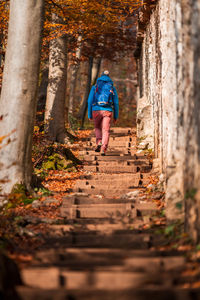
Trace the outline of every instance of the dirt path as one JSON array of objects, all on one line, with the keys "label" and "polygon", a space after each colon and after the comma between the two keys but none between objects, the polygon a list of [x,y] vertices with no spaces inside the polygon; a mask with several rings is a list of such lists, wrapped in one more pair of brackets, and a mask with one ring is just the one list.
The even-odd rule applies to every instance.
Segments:
[{"label": "dirt path", "polygon": [[158,190],[150,193],[152,180],[152,162],[145,154],[136,154],[136,138],[131,128],[117,128],[112,130],[109,147],[109,151],[106,156],[101,156],[93,151],[95,141],[94,137],[85,143],[85,148],[80,155],[84,161],[84,168],[85,174],[76,183],[71,194],[64,199],[60,212],[62,218],[58,224],[51,224],[49,234],[45,238],[46,242],[43,248],[36,252],[36,256],[30,265],[22,268],[21,275],[25,285],[17,288],[20,299],[29,300],[37,299],[73,300],[77,299],[108,300],[117,299],[121,300],[144,299],[200,299],[200,293],[198,289],[185,288],[187,282],[196,280],[195,276],[191,277],[185,272],[187,263],[185,256],[176,250],[158,249],[157,246],[165,244],[165,238],[155,233],[157,228],[152,227],[152,222],[156,222],[160,212],[159,207],[162,203],[162,192]]}]

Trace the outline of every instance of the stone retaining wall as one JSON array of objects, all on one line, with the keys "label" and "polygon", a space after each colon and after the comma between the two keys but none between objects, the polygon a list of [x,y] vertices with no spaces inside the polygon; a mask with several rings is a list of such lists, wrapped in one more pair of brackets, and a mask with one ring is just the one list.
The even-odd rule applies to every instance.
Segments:
[{"label": "stone retaining wall", "polygon": [[200,224],[199,215],[200,193],[196,192],[200,186],[200,33],[200,0],[173,0],[171,1],[161,0],[159,1],[150,1],[140,13],[138,24],[138,48],[136,52],[138,60],[138,73],[139,79],[137,111],[137,127],[138,135],[144,143],[154,150],[155,158],[160,161],[160,170],[165,174],[166,190],[167,216],[169,220],[186,217],[186,228],[192,235],[195,240],[199,240],[200,232],[198,229]]}]

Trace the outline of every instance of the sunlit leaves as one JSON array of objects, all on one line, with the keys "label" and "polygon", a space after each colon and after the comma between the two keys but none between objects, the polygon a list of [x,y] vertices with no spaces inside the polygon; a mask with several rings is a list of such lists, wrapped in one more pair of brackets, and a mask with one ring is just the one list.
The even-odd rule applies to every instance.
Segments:
[{"label": "sunlit leaves", "polygon": [[[108,0],[104,1],[88,0],[46,0],[46,17],[45,28],[49,29],[51,27],[52,31],[49,33],[48,38],[52,38],[50,37],[61,33],[71,35],[76,38],[80,32],[83,34],[83,38],[88,39],[95,38],[93,37],[111,32],[116,28],[116,24],[123,21],[142,5],[142,1],[138,0],[123,1],[121,0],[114,1]],[[62,21],[62,24],[51,24],[51,16],[53,12],[58,15]]]}]

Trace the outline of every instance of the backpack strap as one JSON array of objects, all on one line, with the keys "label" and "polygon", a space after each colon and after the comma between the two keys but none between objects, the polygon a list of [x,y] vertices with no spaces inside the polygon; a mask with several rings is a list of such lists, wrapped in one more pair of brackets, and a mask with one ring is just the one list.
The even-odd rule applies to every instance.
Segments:
[{"label": "backpack strap", "polygon": [[[96,92],[97,94],[98,88],[97,84],[96,82],[94,96],[93,95],[93,100],[96,100]],[[97,105],[97,103],[96,101],[92,104],[93,106]]]}]

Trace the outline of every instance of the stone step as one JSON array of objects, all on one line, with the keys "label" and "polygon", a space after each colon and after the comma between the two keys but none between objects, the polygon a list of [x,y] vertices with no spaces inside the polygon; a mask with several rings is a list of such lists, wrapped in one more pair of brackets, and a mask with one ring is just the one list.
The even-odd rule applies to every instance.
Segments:
[{"label": "stone step", "polygon": [[118,156],[120,155],[114,156],[109,156],[93,155],[84,155],[84,160],[87,161],[95,161],[93,160],[100,161],[114,161],[118,160],[119,162],[119,160],[123,161],[130,160],[140,160],[149,161],[149,158],[148,160],[147,156],[142,155],[126,156]]},{"label": "stone step", "polygon": [[125,128],[119,127],[111,127],[110,130],[111,135],[112,133],[123,134],[121,133],[126,134],[134,133],[135,131],[133,128],[129,127],[123,127]]},{"label": "stone step", "polygon": [[[82,291],[93,288],[99,290],[113,290],[113,286],[115,290],[123,290],[127,289],[140,287],[146,284],[147,280],[147,275],[144,273],[137,273],[126,271],[122,272],[117,270],[109,271],[95,271],[97,270],[79,271],[62,270],[55,267],[44,268],[40,268],[34,268],[26,269],[22,270],[22,278],[25,285],[39,288],[44,289],[56,289],[60,287],[68,289],[80,290]],[[62,285],[60,283],[62,277]]]},{"label": "stone step", "polygon": [[129,203],[133,203],[136,201],[129,199],[125,199],[117,198],[119,199],[113,198],[96,197],[95,195],[90,195],[82,193],[75,193],[64,198],[63,201],[62,205],[63,207],[71,205],[75,205],[92,204],[117,204],[124,203],[122,204]]},{"label": "stone step", "polygon": [[[125,160],[127,161],[121,160],[118,160],[114,161],[109,161],[109,165],[110,169],[112,167],[120,167],[125,166],[123,167],[130,166],[151,166],[149,161],[147,161],[141,160],[143,161],[137,160]],[[105,166],[107,166],[108,165],[108,161],[100,160],[102,161],[95,160],[97,161],[92,161],[88,162],[88,165]]]},{"label": "stone step", "polygon": [[93,268],[98,271],[113,270],[113,268],[116,270],[136,272],[168,272],[174,270],[181,272],[185,269],[186,259],[182,256],[177,256],[163,257],[159,256],[155,257],[150,256],[144,257],[139,256],[121,255],[121,253],[103,252],[91,251],[89,252],[84,249],[80,252],[73,252],[66,250],[67,251],[62,250],[49,252],[50,251],[40,251],[35,258],[34,263],[34,267],[38,267],[42,265],[44,267],[50,266],[63,267],[64,269],[77,270],[81,270]]},{"label": "stone step", "polygon": [[149,179],[144,179],[138,178],[140,179],[135,179],[129,180],[121,179],[123,180],[116,179],[110,180],[112,179],[103,179],[105,180],[97,179],[82,179],[77,181],[74,187],[80,187],[95,186],[99,187],[99,185],[103,186],[109,185],[110,188],[119,187],[125,188],[145,185],[149,184]]},{"label": "stone step", "polygon": [[[109,141],[108,147],[111,148],[119,147],[119,148],[123,147],[124,148],[136,147],[136,141],[119,140],[115,140],[111,139]],[[96,145],[96,141],[89,141],[87,144],[87,146],[95,147]]]},{"label": "stone step", "polygon": [[[127,135],[131,134],[136,135],[136,128],[128,127],[111,127],[110,130],[110,135],[112,136],[114,134]],[[91,136],[95,136],[95,132],[94,130],[91,132]]]},{"label": "stone step", "polygon": [[111,167],[109,166],[105,167],[107,166],[100,167],[102,166],[84,166],[83,169],[84,171],[93,172],[110,173],[135,173],[139,172],[138,167],[134,166],[124,166],[126,167],[121,166],[117,166]]},{"label": "stone step", "polygon": [[[109,143],[112,142],[132,142],[136,143],[137,139],[136,136],[125,135],[119,136],[121,135],[116,136],[118,135],[113,136],[112,133],[109,138]],[[92,138],[88,138],[88,142],[91,142],[96,144],[96,137],[90,137]]]},{"label": "stone step", "polygon": [[67,217],[68,219],[85,218],[116,218],[120,216],[130,216],[133,218],[137,217],[136,216],[136,210],[133,208],[131,203],[128,203],[124,204],[108,204],[104,205],[100,204],[76,205],[69,206],[67,207],[66,205],[61,207],[60,209],[60,213],[62,217]]},{"label": "stone step", "polygon": [[56,257],[61,254],[62,255],[68,254],[70,256],[78,256],[85,255],[93,257],[95,256],[97,257],[101,257],[105,256],[109,258],[110,257],[115,257],[120,259],[129,258],[154,258],[158,257],[162,258],[169,257],[182,257],[187,253],[183,252],[183,253],[179,251],[173,249],[167,250],[161,250],[151,249],[149,252],[149,249],[139,249],[141,250],[133,249],[128,249],[106,248],[82,248],[70,247],[72,248],[66,247],[68,248],[54,249],[54,248],[38,250],[36,253],[36,258],[38,258],[38,256],[41,261],[41,262],[46,261],[46,258],[50,256],[50,258],[48,258],[48,262],[50,262],[52,258],[52,255]]},{"label": "stone step", "polygon": [[101,182],[97,180],[90,180],[92,181],[84,180],[78,180],[75,185],[74,188],[74,189],[79,188],[90,188],[90,189],[99,187],[100,184],[101,188],[102,189],[106,189],[106,190],[110,189],[108,188],[113,189],[117,187],[118,189],[120,188],[124,188],[131,189],[140,186],[144,186],[142,185],[148,184],[148,180],[137,179],[137,180],[128,181],[122,180],[123,181],[118,180],[108,181]]},{"label": "stone step", "polygon": [[[130,156],[135,155],[135,151],[124,150],[124,151],[121,150],[111,151],[110,150],[106,152],[106,156],[108,157],[113,156]],[[89,148],[85,148],[85,150],[83,150],[79,151],[79,156],[83,156],[87,155],[92,156],[100,156],[100,153],[94,151],[94,149]]]},{"label": "stone step", "polygon": [[[157,205],[153,203],[143,202],[145,203],[139,203],[134,201],[126,203],[120,202],[122,203],[111,203],[103,204],[97,203],[93,204],[89,203],[80,204],[76,205],[69,202],[64,201],[61,207],[61,215],[66,217],[69,219],[73,219],[78,217],[81,218],[107,218],[111,217],[122,216],[122,215],[127,216],[127,215],[132,217],[139,216],[154,215],[152,214],[158,211]],[[133,212],[135,208],[136,212]]]},{"label": "stone step", "polygon": [[141,288],[132,288],[124,290],[115,290],[114,286],[112,291],[102,290],[95,290],[90,288],[87,290],[72,290],[59,288],[57,289],[45,289],[25,287],[23,286],[17,287],[17,291],[19,296],[21,300],[70,300],[114,300],[112,299],[121,300],[145,300],[149,299],[160,300],[167,300],[171,299],[176,300],[200,300],[200,288],[192,289],[188,289],[172,287],[161,286],[156,285],[154,286],[145,286]]},{"label": "stone step", "polygon": [[62,218],[64,219],[56,224],[71,225],[77,226],[81,225],[86,227],[89,224],[95,225],[96,224],[106,224],[104,225],[111,224],[116,224],[121,223],[130,225],[134,223],[132,222],[136,222],[137,223],[139,221],[144,223],[143,218],[138,216],[135,218],[134,219],[129,217],[130,216],[121,216],[121,218],[116,218],[114,219],[109,217],[105,218],[82,218],[72,219]]},{"label": "stone step", "polygon": [[105,174],[98,173],[100,174],[86,175],[80,176],[80,179],[95,180],[105,181],[110,180],[118,180],[120,179],[129,181],[130,180],[141,179],[145,179],[145,180],[150,178],[148,173],[141,173],[139,172],[134,174],[130,173],[113,174],[103,173]]},{"label": "stone step", "polygon": [[106,173],[110,173],[108,174],[117,173],[136,173],[138,172],[147,173],[151,171],[151,166],[110,166],[87,166],[87,165],[83,167],[83,170],[88,172],[92,172],[97,173],[95,172]]},{"label": "stone step", "polygon": [[142,220],[136,219],[135,220],[130,223],[132,224],[124,223],[118,223],[114,224],[107,222],[105,222],[101,224],[87,224],[81,225],[83,224],[69,225],[51,225],[51,233],[53,232],[54,236],[56,234],[59,236],[68,232],[75,231],[94,231],[105,232],[105,234],[109,233],[113,233],[116,231],[124,231],[128,232],[128,230],[138,230],[144,223]]},{"label": "stone step", "polygon": [[153,214],[154,214],[159,211],[159,210],[156,204],[151,202],[147,203],[149,202],[137,203],[137,201],[134,205],[135,208],[137,212],[137,216],[145,216],[150,215],[148,216],[153,216]]},{"label": "stone step", "polygon": [[[106,258],[106,263],[103,258],[87,256],[82,255],[82,256],[73,257],[67,256],[62,256],[63,265],[60,267],[56,266],[56,260],[53,267],[36,267],[24,269],[22,272],[22,278],[24,283],[29,286],[35,287],[53,289],[61,287],[60,277],[62,280],[62,288],[84,290],[90,288],[90,289],[105,290],[113,290],[113,288],[119,290],[123,290],[151,285],[173,286],[173,281],[175,277],[180,277],[180,270],[184,269],[185,259],[182,257],[158,258],[126,258],[119,262],[110,257],[110,266],[107,256]],[[89,262],[86,270],[84,264],[85,259]],[[170,272],[176,270],[177,274],[170,274]],[[112,264],[113,261],[117,264]]]},{"label": "stone step", "polygon": [[137,189],[141,189],[144,187],[134,187],[136,188],[128,189],[123,189],[117,188],[113,189],[107,188],[109,189],[93,188],[75,188],[70,191],[75,192],[83,193],[91,195],[100,195],[104,196],[108,198],[113,198],[113,194],[115,198],[116,197],[120,197],[128,193],[136,190]]},{"label": "stone step", "polygon": [[[83,232],[68,232],[65,236],[57,237],[52,237],[50,236],[46,238],[46,242],[50,244],[54,245],[54,248],[67,247],[90,248],[105,248],[110,247],[108,248],[135,249],[148,249],[152,243],[150,234],[135,234],[135,235],[131,232],[129,233],[117,232],[117,234],[110,234],[102,233],[94,231],[87,232],[81,231]],[[122,223],[124,218],[121,218]]]}]

